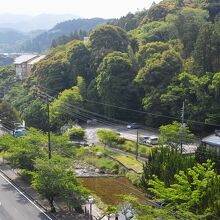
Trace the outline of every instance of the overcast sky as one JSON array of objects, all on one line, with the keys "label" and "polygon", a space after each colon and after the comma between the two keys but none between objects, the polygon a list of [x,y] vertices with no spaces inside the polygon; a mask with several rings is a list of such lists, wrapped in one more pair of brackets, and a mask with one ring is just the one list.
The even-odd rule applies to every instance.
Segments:
[{"label": "overcast sky", "polygon": [[[89,18],[94,17],[113,18],[119,17],[125,15],[129,12],[135,12],[139,9],[148,8],[152,4],[153,0],[0,0],[0,13],[27,14],[31,15],[35,15],[43,13],[49,13],[58,14],[69,13],[77,15],[81,17]],[[155,0],[155,2],[160,2],[160,0]]]}]

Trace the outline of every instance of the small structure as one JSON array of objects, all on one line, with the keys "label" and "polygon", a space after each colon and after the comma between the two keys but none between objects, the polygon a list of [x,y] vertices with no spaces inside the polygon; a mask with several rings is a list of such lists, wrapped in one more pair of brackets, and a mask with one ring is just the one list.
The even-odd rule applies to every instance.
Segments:
[{"label": "small structure", "polygon": [[45,58],[46,55],[26,54],[28,55],[22,55],[16,58],[14,62],[16,69],[16,76],[21,80],[29,76],[31,70],[34,64],[38,62],[44,58]]},{"label": "small structure", "polygon": [[215,134],[213,134],[209,136],[202,139],[202,144],[208,148],[211,149],[216,149],[219,153],[220,151],[220,132],[217,132],[216,130]]}]

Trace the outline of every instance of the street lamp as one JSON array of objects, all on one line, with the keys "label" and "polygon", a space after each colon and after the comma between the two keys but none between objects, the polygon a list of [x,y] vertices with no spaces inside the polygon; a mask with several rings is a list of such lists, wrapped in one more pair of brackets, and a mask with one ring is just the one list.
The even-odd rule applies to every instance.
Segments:
[{"label": "street lamp", "polygon": [[88,200],[89,204],[89,220],[92,220],[93,216],[92,218],[92,203],[93,205],[95,201],[93,197],[91,195]]}]

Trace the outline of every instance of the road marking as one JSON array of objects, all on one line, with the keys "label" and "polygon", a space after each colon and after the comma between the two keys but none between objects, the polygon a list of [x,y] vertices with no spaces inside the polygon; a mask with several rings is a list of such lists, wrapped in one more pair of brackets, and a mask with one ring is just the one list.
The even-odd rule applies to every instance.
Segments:
[{"label": "road marking", "polygon": [[[44,209],[42,209],[38,206],[31,200],[22,192],[12,183],[1,173],[0,172],[0,176],[12,186],[24,197],[33,205],[42,213],[50,220],[54,220],[48,216],[43,210]],[[1,169],[0,170],[0,171],[4,173]]]}]

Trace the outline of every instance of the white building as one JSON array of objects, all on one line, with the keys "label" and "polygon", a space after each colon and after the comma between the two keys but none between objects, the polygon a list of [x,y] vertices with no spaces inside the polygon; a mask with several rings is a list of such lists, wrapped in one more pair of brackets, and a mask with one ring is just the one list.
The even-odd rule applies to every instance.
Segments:
[{"label": "white building", "polygon": [[39,55],[29,54],[27,55],[22,55],[16,58],[14,62],[16,70],[16,76],[21,80],[29,76],[31,70],[34,64],[45,58],[46,55]]}]

